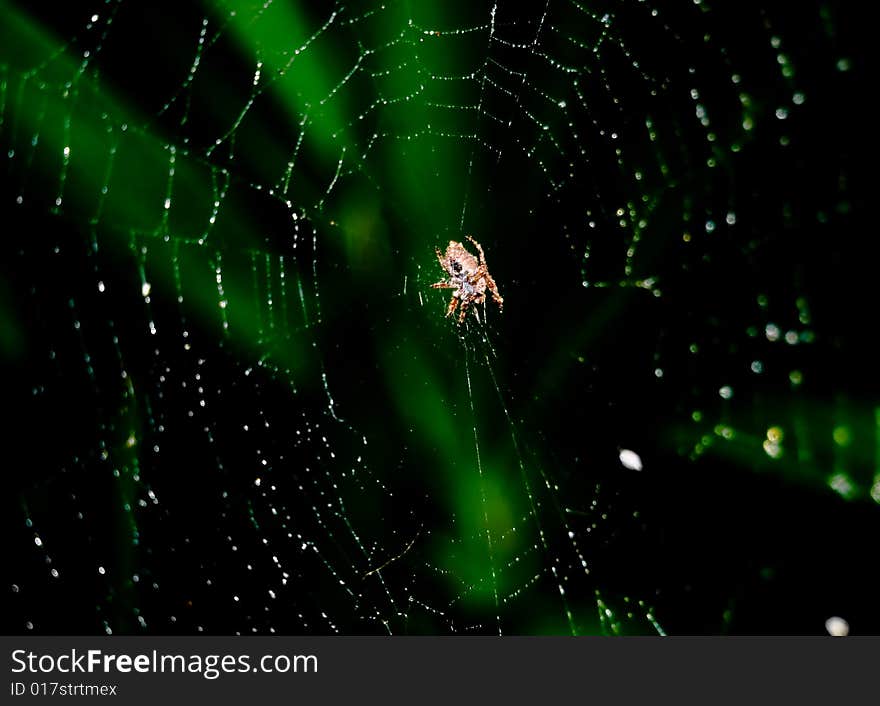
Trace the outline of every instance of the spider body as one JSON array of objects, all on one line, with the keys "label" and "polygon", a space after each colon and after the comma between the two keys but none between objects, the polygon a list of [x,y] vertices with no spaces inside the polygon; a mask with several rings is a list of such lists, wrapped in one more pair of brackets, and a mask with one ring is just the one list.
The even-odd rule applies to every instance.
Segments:
[{"label": "spider body", "polygon": [[436,254],[441,267],[447,272],[448,278],[431,285],[433,288],[454,290],[448,306],[446,316],[451,316],[459,306],[458,324],[463,323],[470,304],[480,304],[485,301],[487,289],[499,308],[503,308],[503,300],[493,279],[489,272],[482,247],[473,237],[467,236],[478,252],[479,257],[476,257],[467,250],[461,242],[450,241],[444,254],[436,247]]}]

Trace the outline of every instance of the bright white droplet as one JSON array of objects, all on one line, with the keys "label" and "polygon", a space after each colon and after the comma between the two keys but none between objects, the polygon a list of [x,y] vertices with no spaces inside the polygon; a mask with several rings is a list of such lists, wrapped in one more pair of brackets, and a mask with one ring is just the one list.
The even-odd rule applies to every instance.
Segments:
[{"label": "bright white droplet", "polygon": [[642,461],[639,455],[634,451],[627,449],[621,449],[619,453],[619,458],[622,465],[626,468],[632,470],[641,471],[643,467]]},{"label": "bright white droplet", "polygon": [[148,282],[144,282],[142,285],[142,296],[146,297],[150,295],[151,289],[151,284]]},{"label": "bright white droplet", "polygon": [[826,620],[825,627],[829,635],[838,637],[847,636],[849,633],[849,625],[846,620],[837,616],[833,616]]}]

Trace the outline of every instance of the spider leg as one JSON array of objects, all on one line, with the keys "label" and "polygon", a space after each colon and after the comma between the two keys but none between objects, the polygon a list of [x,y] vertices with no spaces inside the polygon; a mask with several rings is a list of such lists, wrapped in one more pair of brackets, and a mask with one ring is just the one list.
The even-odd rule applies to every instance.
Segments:
[{"label": "spider leg", "polygon": [[446,270],[447,268],[446,263],[442,254],[439,248],[435,246],[435,251],[438,261],[443,269]]},{"label": "spider leg", "polygon": [[[450,301],[447,310],[446,317],[452,315],[455,310],[458,303],[457,297],[453,296]],[[464,306],[462,304],[462,311],[464,310]]]},{"label": "spider leg", "polygon": [[477,248],[481,265],[485,265],[485,257],[484,252],[482,247],[472,236],[468,235],[467,238]]},{"label": "spider leg", "polygon": [[[488,269],[485,264],[481,264],[476,273],[470,279],[471,284],[475,284],[481,280],[485,281],[485,286],[491,293],[493,299],[499,306],[503,310],[503,299],[492,276],[489,274]],[[484,300],[486,295],[482,294]]]},{"label": "spider leg", "polygon": [[452,284],[447,281],[442,281],[429,285],[433,288],[444,289],[456,289],[457,287],[456,285]]},{"label": "spider leg", "polygon": [[458,323],[459,325],[464,321],[469,303],[469,299],[465,299],[461,301],[460,312]]},{"label": "spider leg", "polygon": [[496,284],[491,276],[487,272],[486,277],[487,286],[490,291],[492,295],[493,300],[499,305],[499,308],[503,310],[503,299],[499,292]]},{"label": "spider leg", "polygon": [[475,272],[467,278],[469,282],[472,286],[478,287],[481,280],[487,283],[491,278],[485,265],[486,264],[480,264]]}]

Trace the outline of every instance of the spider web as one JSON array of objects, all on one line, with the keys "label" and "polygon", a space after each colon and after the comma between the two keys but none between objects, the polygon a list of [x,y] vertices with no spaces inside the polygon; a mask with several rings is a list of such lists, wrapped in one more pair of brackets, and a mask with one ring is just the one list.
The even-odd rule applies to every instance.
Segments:
[{"label": "spider web", "polygon": [[[110,1],[70,3],[63,11],[4,7],[10,34],[0,69],[0,133],[7,165],[4,185],[5,259],[19,316],[8,326],[30,333],[15,390],[26,403],[17,434],[36,449],[18,484],[10,531],[18,553],[13,588],[25,628],[41,631],[588,633],[664,633],[653,605],[665,580],[651,532],[649,494],[669,481],[642,481],[653,468],[698,464],[706,453],[797,476],[800,482],[848,497],[878,496],[876,480],[847,449],[851,427],[840,424],[826,445],[814,440],[816,423],[796,396],[819,362],[808,283],[823,253],[804,245],[795,264],[783,252],[794,232],[830,233],[850,216],[845,164],[829,173],[817,126],[852,67],[835,34],[835,16],[822,4],[793,17],[761,8],[639,2],[439,3],[361,2],[311,7],[285,2],[153,6]],[[487,303],[459,329],[444,319],[433,247],[471,233],[481,242],[506,303],[502,316]],[[763,172],[767,161],[815,176],[815,194],[798,193]],[[61,595],[82,595],[89,611],[48,606]],[[622,462],[634,448],[646,470]],[[800,39],[817,36],[818,52]]]}]

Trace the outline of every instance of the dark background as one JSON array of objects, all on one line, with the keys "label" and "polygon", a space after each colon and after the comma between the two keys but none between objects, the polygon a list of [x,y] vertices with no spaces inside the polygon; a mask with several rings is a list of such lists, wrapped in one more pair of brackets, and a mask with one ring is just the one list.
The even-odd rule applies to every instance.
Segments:
[{"label": "dark background", "polygon": [[[504,632],[651,632],[649,612],[669,634],[822,634],[827,617],[842,615],[856,634],[879,632],[875,546],[880,517],[871,490],[880,471],[874,339],[873,183],[865,17],[859,3],[665,3],[656,6],[613,1],[591,18],[571,4],[551,5],[533,50],[488,43],[486,31],[442,37],[435,51],[412,42],[364,60],[369,72],[404,63],[399,86],[356,72],[340,101],[346,134],[335,139],[332,109],[317,108],[294,172],[290,209],[269,193],[298,135],[284,97],[257,100],[229,146],[209,148],[249,98],[255,58],[231,40],[237,30],[214,19],[227,6],[119,6],[95,60],[84,73],[64,61],[90,46],[88,3],[3,8],[43,29],[64,52],[50,60],[10,22],[4,39],[2,153],[16,152],[0,170],[0,286],[7,423],[2,477],[6,600],[2,626],[7,633],[497,632],[493,602],[464,588],[489,562],[478,502],[459,498],[474,489],[474,439],[522,538],[497,584],[505,592],[528,586],[500,611]],[[461,195],[469,199],[465,227],[480,240],[505,299],[505,313],[459,328],[441,318],[446,300],[427,286],[441,277],[432,249],[460,237]],[[412,4],[333,30],[310,48],[336,84],[366,47],[407,33],[405,20],[446,30],[486,24],[489,7]],[[497,89],[455,88],[429,78],[425,98],[359,115],[375,98],[458,65],[483,68]],[[497,34],[513,44],[531,42],[545,7],[499,5]],[[54,207],[65,114],[93,149],[73,149],[63,209]],[[204,15],[217,36],[183,100],[163,107],[186,79]],[[196,242],[214,195],[222,168],[230,174],[229,194],[207,248]],[[176,145],[174,207],[166,239],[160,219],[168,172],[168,145]],[[213,269],[222,263],[232,334],[223,335]],[[340,144],[359,155],[380,134],[364,161],[347,164],[330,192]],[[106,125],[118,139],[109,199],[98,198],[113,138],[102,137]],[[784,430],[782,458],[772,459],[762,444],[773,426]],[[299,6],[308,37],[332,10]],[[629,472],[617,461],[620,448],[637,450],[646,468]],[[364,574],[415,539],[411,550],[371,581]],[[81,86],[76,104],[59,99],[71,67]],[[767,339],[768,323],[798,333],[797,345]],[[559,572],[574,618],[566,621],[552,572]],[[583,575],[567,532],[573,532],[591,570]],[[307,79],[289,89],[293,105],[315,87]],[[430,103],[476,104],[485,111],[432,109]],[[519,461],[538,507],[529,515]],[[242,5],[237,14],[246,28],[258,10]],[[141,290],[142,267],[153,287],[147,305]],[[622,229],[615,209],[635,204]],[[279,279],[278,258],[287,258],[286,290]],[[712,121],[707,128],[694,116],[699,104]],[[660,296],[634,283],[652,277]],[[365,559],[349,526],[369,548]],[[553,62],[577,68],[575,80]]]}]

